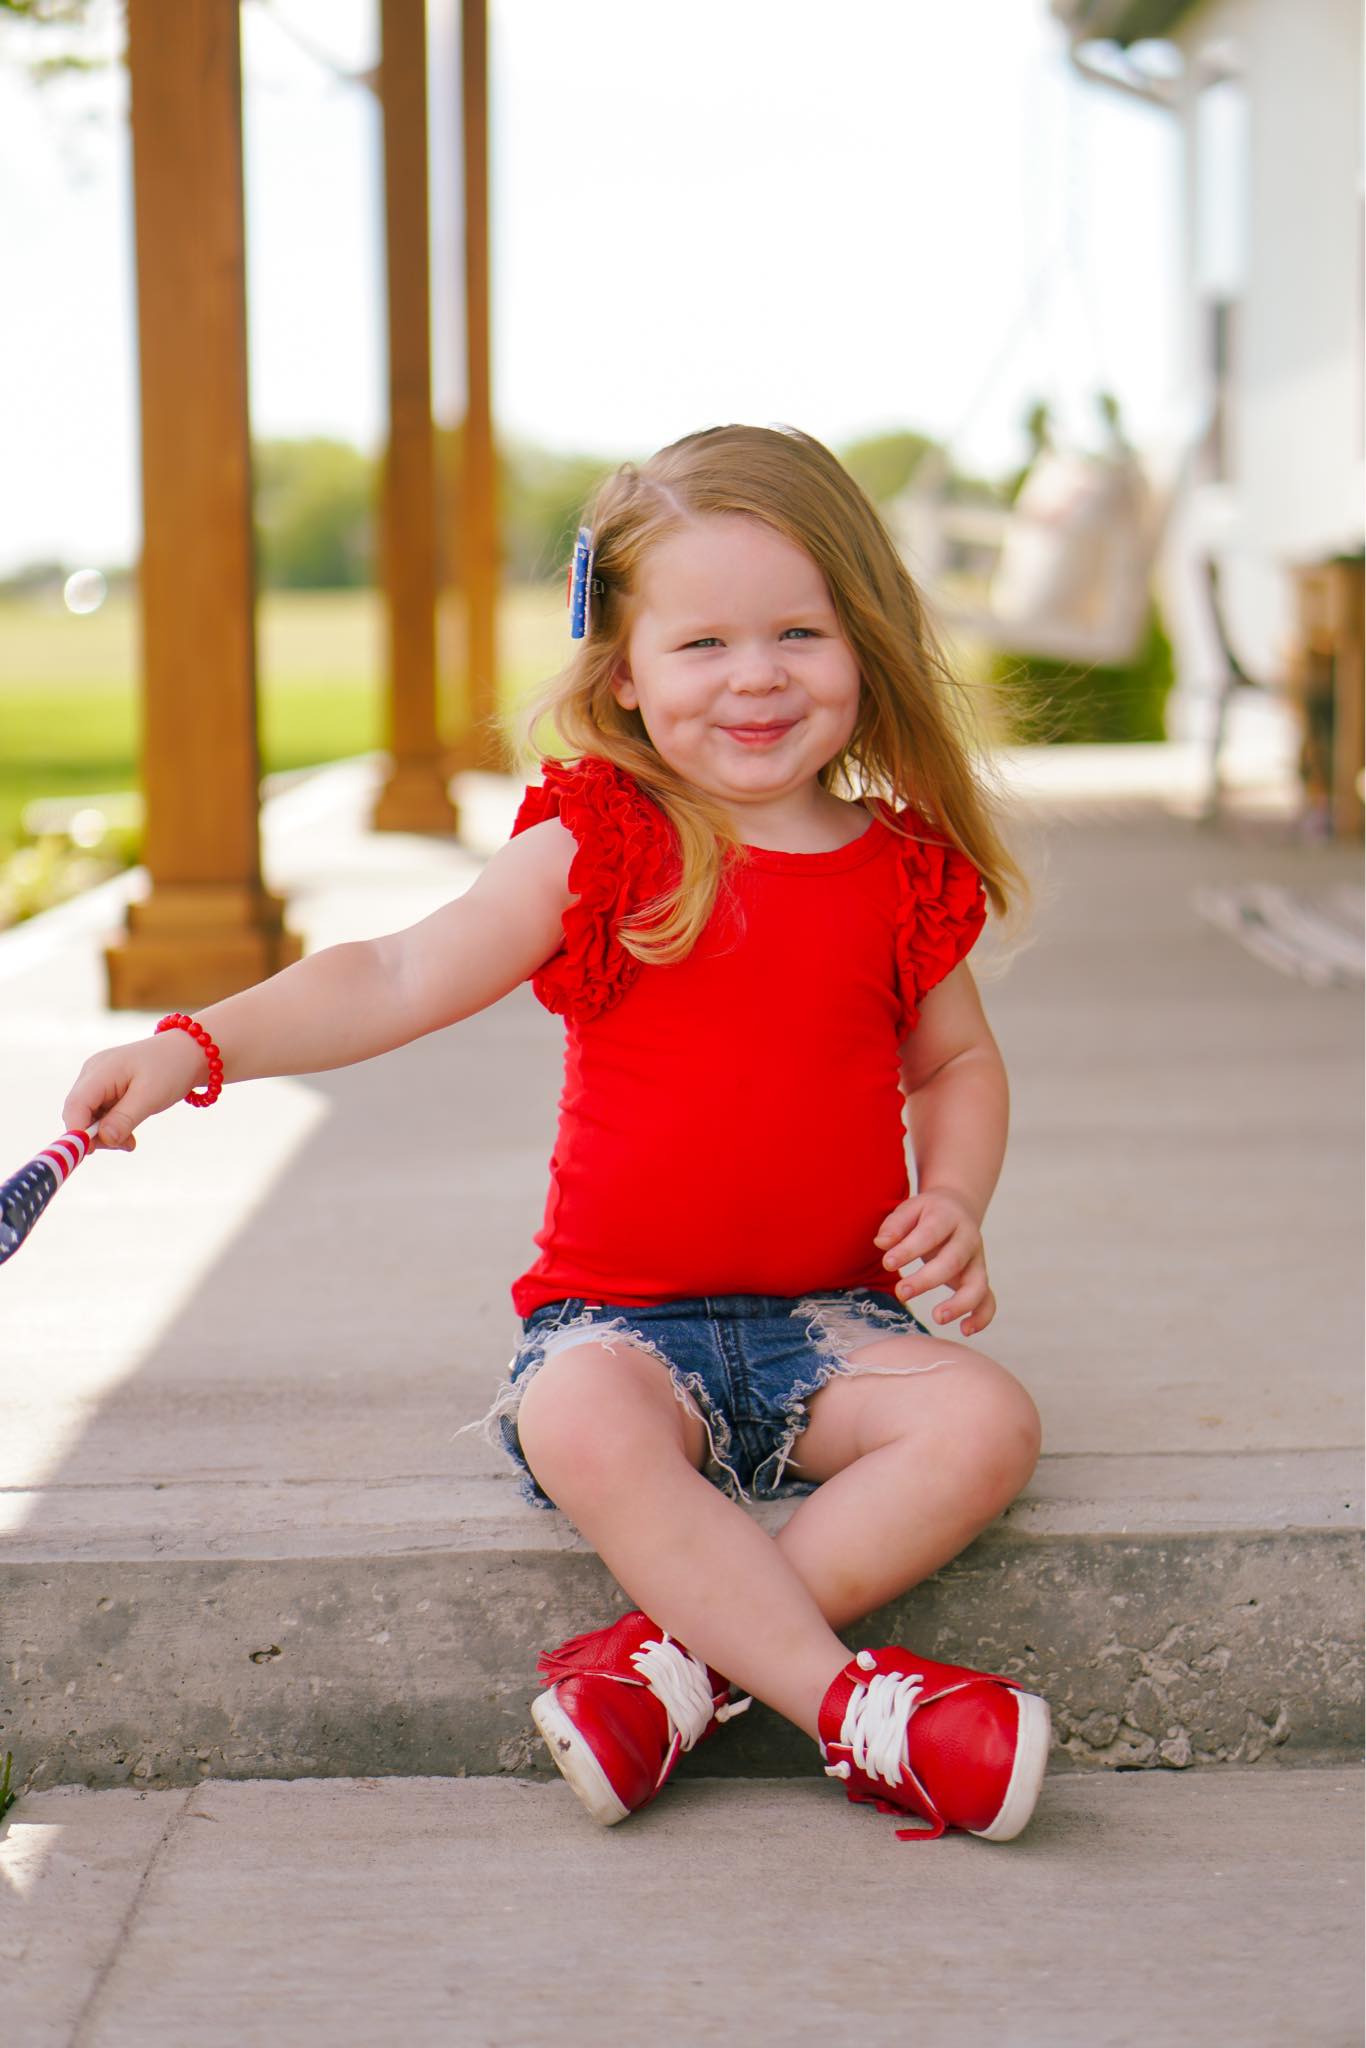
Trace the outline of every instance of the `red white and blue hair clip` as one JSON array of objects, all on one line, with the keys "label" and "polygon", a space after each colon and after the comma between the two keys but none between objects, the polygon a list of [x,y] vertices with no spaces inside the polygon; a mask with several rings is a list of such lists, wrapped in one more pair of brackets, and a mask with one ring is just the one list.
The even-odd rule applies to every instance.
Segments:
[{"label": "red white and blue hair clip", "polygon": [[571,637],[577,640],[586,637],[591,625],[591,599],[604,595],[604,582],[593,575],[595,552],[589,527],[580,527],[577,534],[573,558],[568,580],[568,599]]}]

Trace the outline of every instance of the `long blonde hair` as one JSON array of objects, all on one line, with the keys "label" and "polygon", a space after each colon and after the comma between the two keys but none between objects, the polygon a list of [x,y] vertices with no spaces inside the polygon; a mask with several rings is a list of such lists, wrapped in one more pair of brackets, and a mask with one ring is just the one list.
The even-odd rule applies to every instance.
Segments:
[{"label": "long blonde hair", "polygon": [[998,918],[1028,896],[1029,885],[995,829],[980,738],[963,685],[938,645],[918,592],[873,506],[828,449],[798,429],[729,425],[689,434],[638,466],[628,462],[603,481],[585,515],[595,547],[594,574],[604,589],[592,602],[591,629],[566,666],[531,704],[519,728],[534,757],[539,723],[548,718],[570,756],[603,756],[630,775],[669,818],[677,832],[683,869],[674,889],[621,926],[621,943],[641,961],[661,963],[685,958],[710,919],[727,856],[740,857],[739,834],[714,800],[675,773],[654,749],[638,710],[620,706],[611,683],[625,656],[642,563],[653,545],[691,520],[715,514],[749,514],[804,550],[823,572],[842,631],[857,657],[862,685],[857,720],[847,746],[818,773],[825,790],[877,802],[879,816],[896,831],[890,812],[912,804],[976,865]]}]

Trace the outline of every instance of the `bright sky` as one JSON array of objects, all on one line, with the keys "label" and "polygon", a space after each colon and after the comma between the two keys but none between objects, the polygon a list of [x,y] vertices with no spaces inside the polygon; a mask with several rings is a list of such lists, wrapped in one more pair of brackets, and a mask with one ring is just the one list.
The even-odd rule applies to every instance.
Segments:
[{"label": "bright sky", "polygon": [[[994,470],[1016,459],[1023,407],[1042,391],[1089,431],[1089,394],[1102,383],[1119,391],[1135,437],[1164,428],[1177,404],[1178,139],[1170,117],[1075,78],[1043,0],[577,0],[490,0],[495,408],[502,433],[613,457],[645,453],[684,432],[721,421],[792,422],[832,443],[896,425],[953,435],[963,459]],[[0,31],[0,180],[6,313],[0,324],[0,573],[40,557],[110,564],[136,552],[139,520],[131,209],[123,75],[36,89],[22,64],[33,31]],[[349,71],[376,59],[377,0],[248,0],[244,20],[251,400],[258,435],[332,434],[373,448],[383,431],[383,368],[378,115],[372,97],[306,53],[281,25]],[[438,412],[460,411],[454,0],[431,0]]]}]

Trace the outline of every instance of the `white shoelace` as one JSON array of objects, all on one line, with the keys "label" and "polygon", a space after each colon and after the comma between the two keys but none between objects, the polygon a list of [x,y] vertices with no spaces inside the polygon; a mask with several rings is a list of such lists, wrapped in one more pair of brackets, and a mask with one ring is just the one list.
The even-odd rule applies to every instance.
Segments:
[{"label": "white shoelace", "polygon": [[[871,1652],[859,1652],[856,1660],[861,1668],[875,1673],[870,1679],[855,1686],[846,1705],[838,1745],[849,1750],[853,1764],[867,1776],[876,1776],[891,1787],[900,1787],[908,1763],[907,1728],[924,1688],[922,1675],[877,1672]],[[849,1759],[826,1767],[826,1774],[846,1779],[851,1775]]]},{"label": "white shoelace", "polygon": [[690,1750],[701,1738],[713,1718],[722,1722],[748,1709],[751,1702],[748,1698],[716,1708],[706,1668],[666,1635],[662,1639],[644,1644],[629,1659],[646,1685],[664,1708],[673,1740],[684,1750]]}]

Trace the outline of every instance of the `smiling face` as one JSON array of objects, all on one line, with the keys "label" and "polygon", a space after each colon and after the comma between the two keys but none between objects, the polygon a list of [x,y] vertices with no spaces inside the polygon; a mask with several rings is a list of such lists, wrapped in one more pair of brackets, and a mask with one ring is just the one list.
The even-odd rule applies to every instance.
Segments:
[{"label": "smiling face", "polygon": [[860,687],[857,659],[841,630],[823,573],[806,552],[755,517],[730,513],[698,516],[656,543],[644,561],[631,608],[626,654],[612,685],[619,704],[639,711],[655,750],[677,773],[724,804],[741,824],[762,812],[766,821],[797,819],[830,804],[815,777],[847,745],[857,721]]}]

